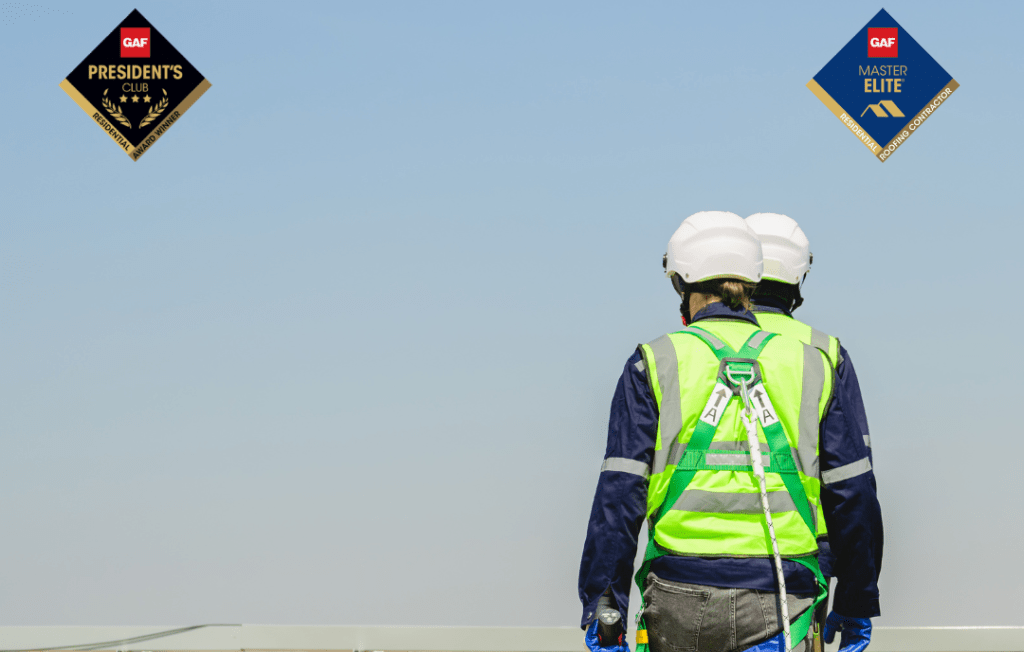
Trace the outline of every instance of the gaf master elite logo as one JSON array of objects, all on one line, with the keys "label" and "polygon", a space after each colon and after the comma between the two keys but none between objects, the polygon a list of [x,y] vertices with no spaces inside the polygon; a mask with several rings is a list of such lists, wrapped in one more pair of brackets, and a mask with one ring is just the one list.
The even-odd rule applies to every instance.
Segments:
[{"label": "gaf master elite logo", "polygon": [[99,44],[59,85],[133,160],[138,160],[185,112],[211,85],[137,10],[133,10],[124,21]]},{"label": "gaf master elite logo", "polygon": [[806,85],[880,160],[884,161],[912,135],[960,85],[883,9]]}]

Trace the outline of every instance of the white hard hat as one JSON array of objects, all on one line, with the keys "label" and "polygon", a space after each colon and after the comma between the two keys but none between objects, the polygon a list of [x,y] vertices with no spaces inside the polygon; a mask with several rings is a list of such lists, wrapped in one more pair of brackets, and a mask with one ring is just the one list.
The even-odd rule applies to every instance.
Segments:
[{"label": "white hard hat", "polygon": [[804,275],[809,271],[812,258],[808,239],[796,221],[787,216],[773,213],[757,213],[746,218],[747,223],[761,240],[764,258],[764,279],[790,284],[799,284]]},{"label": "white hard hat", "polygon": [[665,261],[665,271],[668,276],[678,275],[678,281],[689,284],[720,278],[735,278],[757,284],[762,278],[763,266],[761,244],[757,236],[744,219],[734,213],[721,211],[707,211],[693,214],[685,219],[669,241]]}]

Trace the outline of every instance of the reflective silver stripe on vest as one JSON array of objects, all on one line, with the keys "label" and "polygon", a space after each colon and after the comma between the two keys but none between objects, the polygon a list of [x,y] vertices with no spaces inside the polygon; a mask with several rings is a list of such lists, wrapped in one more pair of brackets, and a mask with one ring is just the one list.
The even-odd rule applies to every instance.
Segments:
[{"label": "reflective silver stripe on vest", "polygon": [[649,470],[647,465],[643,462],[626,458],[608,458],[604,460],[601,468],[601,472],[610,471],[614,471],[628,473],[647,478]]},{"label": "reflective silver stripe on vest", "polygon": [[641,359],[634,365],[639,372],[644,373],[645,373],[645,368],[643,360]]},{"label": "reflective silver stripe on vest", "polygon": [[687,449],[687,444],[675,442],[673,442],[666,460],[666,465],[677,465]]},{"label": "reflective silver stripe on vest", "polygon": [[870,436],[868,435],[864,435],[863,437],[865,445],[867,448],[871,448],[871,443]]},{"label": "reflective silver stripe on vest", "polygon": [[688,327],[681,330],[680,332],[686,332],[691,333],[707,341],[717,350],[723,348],[724,343],[715,336],[708,332],[701,329],[691,328]]},{"label": "reflective silver stripe on vest", "polygon": [[799,420],[799,438],[797,454],[797,462],[804,475],[810,477],[818,477],[818,464],[817,447],[819,435],[819,404],[822,397],[824,381],[824,366],[819,349],[804,343],[803,374]]},{"label": "reflective silver stripe on vest", "polygon": [[[709,451],[721,450],[724,451],[748,451],[748,446],[746,442],[712,442],[709,446]],[[790,452],[794,460],[799,460],[799,454],[797,449],[791,447]],[[744,464],[749,463],[749,457],[744,457]],[[766,447],[764,442],[759,442],[761,447]],[[762,451],[762,455],[770,455],[770,453]],[[764,464],[768,467],[768,461]],[[760,450],[765,451],[766,448]]]},{"label": "reflective silver stripe on vest", "polygon": [[[742,466],[751,464],[751,459],[749,453],[741,455],[730,453],[723,453],[715,454],[709,453],[705,455],[705,463],[709,465],[718,466]],[[770,467],[770,455],[766,453],[761,453],[762,463],[765,467]]]},{"label": "reflective silver stripe on vest", "polygon": [[751,338],[748,343],[751,348],[755,348],[759,347],[765,338],[772,334],[770,331],[762,330]]},{"label": "reflective silver stripe on vest", "polygon": [[[697,512],[744,514],[762,514],[763,510],[759,493],[744,493],[716,492],[694,489],[686,489],[671,510]],[[782,490],[768,493],[769,506],[773,514],[778,513],[796,511],[795,504],[787,491]]]},{"label": "reflective silver stripe on vest", "polygon": [[810,345],[819,349],[829,355],[830,343],[830,337],[826,334],[812,327],[811,332]]},{"label": "reflective silver stripe on vest", "polygon": [[715,450],[744,451],[748,450],[748,446],[746,442],[732,441],[733,442],[725,441],[714,442],[714,441],[709,444],[709,450]]},{"label": "reflective silver stripe on vest", "polygon": [[664,472],[671,453],[677,462],[681,457],[683,452],[674,450],[680,448],[685,450],[685,445],[679,443],[678,439],[682,426],[681,402],[678,373],[678,362],[675,348],[669,336],[665,335],[647,344],[653,353],[662,397],[659,419],[662,449],[654,451],[652,474]]},{"label": "reflective silver stripe on vest", "polygon": [[822,473],[822,480],[824,484],[828,485],[852,478],[868,472],[872,470],[869,458],[866,457],[861,459],[834,469],[827,470]]}]

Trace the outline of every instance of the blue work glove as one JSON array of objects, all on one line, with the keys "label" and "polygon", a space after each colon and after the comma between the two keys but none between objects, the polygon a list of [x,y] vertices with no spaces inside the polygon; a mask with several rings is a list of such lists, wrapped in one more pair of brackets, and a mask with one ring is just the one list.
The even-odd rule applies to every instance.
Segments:
[{"label": "blue work glove", "polygon": [[587,629],[585,637],[585,643],[591,652],[630,652],[628,644],[624,640],[624,633],[620,638],[620,644],[610,647],[601,647],[599,641],[597,631],[598,625],[598,621],[596,618]]},{"label": "blue work glove", "polygon": [[824,631],[825,642],[831,644],[834,640],[836,631],[841,631],[840,646],[840,652],[863,652],[870,644],[872,626],[870,619],[846,617],[833,611],[827,616]]}]

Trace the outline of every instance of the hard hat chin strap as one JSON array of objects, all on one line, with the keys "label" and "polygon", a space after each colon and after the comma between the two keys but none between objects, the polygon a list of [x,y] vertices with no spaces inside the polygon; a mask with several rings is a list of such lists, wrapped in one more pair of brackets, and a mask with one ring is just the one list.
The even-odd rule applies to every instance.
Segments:
[{"label": "hard hat chin strap", "polygon": [[690,313],[690,297],[692,293],[690,284],[683,281],[678,274],[673,274],[671,280],[674,288],[683,300],[680,306],[680,312],[682,316],[684,326],[688,326],[692,320],[692,316]]},{"label": "hard hat chin strap", "polygon": [[802,287],[806,280],[809,270],[803,276],[800,281],[796,286],[795,299],[794,297],[792,305],[790,312],[794,311],[801,306],[804,300],[802,296]]},{"label": "hard hat chin strap", "polygon": [[797,286],[795,298],[792,301],[792,305],[790,309],[790,313],[794,311],[801,306],[804,300],[800,292],[800,288],[801,287]]},{"label": "hard hat chin strap", "polygon": [[680,310],[682,317],[683,325],[688,327],[692,320],[689,307],[691,291],[687,289],[683,291],[682,302],[680,305]]}]

